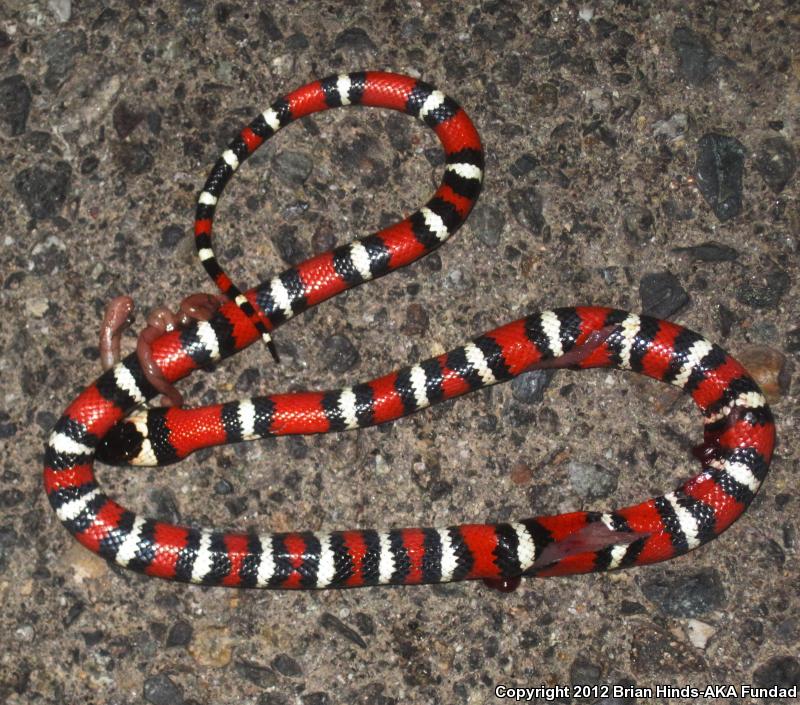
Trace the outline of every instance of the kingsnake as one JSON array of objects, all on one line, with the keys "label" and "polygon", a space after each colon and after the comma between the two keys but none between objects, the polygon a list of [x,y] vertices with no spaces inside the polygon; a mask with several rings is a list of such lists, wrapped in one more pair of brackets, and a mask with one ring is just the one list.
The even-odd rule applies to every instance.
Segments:
[{"label": "kingsnake", "polygon": [[[608,308],[577,306],[536,313],[496,329],[448,353],[361,384],[330,391],[279,394],[196,409],[155,409],[120,424],[127,415],[156,394],[133,353],[103,374],[74,400],[56,425],[45,447],[44,485],[57,517],[83,546],[122,566],[162,578],[213,585],[279,588],[310,588],[429,583],[473,579],[516,581],[521,576],[563,575],[649,564],[678,556],[718,536],[744,512],[766,476],[774,443],[774,421],[760,389],[739,363],[701,336],[675,324]],[[184,527],[142,517],[118,505],[100,489],[92,468],[99,445],[107,459],[170,463],[200,447],[276,435],[325,432],[361,428],[395,419],[430,405],[505,380],[537,367],[610,367],[635,371],[677,386],[690,394],[704,415],[703,471],[670,493],[612,512],[581,511],[504,523],[428,528],[253,534]],[[167,379],[173,381],[239,351],[296,314],[344,290],[397,269],[434,250],[463,223],[479,195],[484,167],[480,139],[468,116],[455,102],[424,82],[391,73],[367,72],[335,76],[310,83],[278,100],[240,132],[214,166],[199,197],[194,233],[201,262],[230,300],[212,318],[160,336],[151,353]],[[280,128],[305,115],[348,104],[390,108],[418,117],[436,132],[446,152],[444,180],[425,206],[400,223],[306,261],[242,295],[220,268],[212,250],[211,224],[219,194],[241,163]]]}]

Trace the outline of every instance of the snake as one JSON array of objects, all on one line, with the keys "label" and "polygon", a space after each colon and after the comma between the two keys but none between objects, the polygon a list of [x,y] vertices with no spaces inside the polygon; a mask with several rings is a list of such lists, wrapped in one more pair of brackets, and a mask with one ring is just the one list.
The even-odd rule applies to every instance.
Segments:
[{"label": "snake", "polygon": [[[577,574],[645,565],[678,557],[717,537],[745,512],[767,475],[775,440],[775,426],[767,401],[750,374],[716,344],[678,324],[609,307],[573,306],[536,312],[478,336],[461,347],[366,382],[331,390],[282,393],[197,408],[146,406],[160,388],[135,352],[105,371],[70,403],[45,443],[43,484],[54,513],[79,543],[110,562],[150,576],[205,585],[288,589],[427,584],[480,579],[499,589],[514,589],[522,578]],[[118,504],[102,490],[94,473],[94,462],[168,465],[201,448],[271,436],[341,432],[381,424],[533,370],[609,368],[639,373],[677,387],[693,398],[703,418],[703,443],[695,450],[702,470],[672,491],[628,507],[604,511],[577,511],[505,522],[429,527],[260,533],[178,525],[143,516]],[[483,147],[473,122],[456,102],[423,80],[393,73],[368,71],[340,74],[306,84],[276,101],[239,132],[212,168],[198,199],[193,233],[200,261],[226,298],[212,314],[151,337],[150,358],[162,379],[170,385],[197,369],[212,366],[260,339],[270,343],[273,330],[299,313],[339,293],[407,265],[438,248],[464,223],[481,191],[484,173]],[[212,222],[219,197],[233,174],[260,145],[289,123],[313,113],[341,106],[389,108],[418,118],[436,133],[445,153],[442,182],[425,205],[400,222],[309,259],[244,292],[235,286],[220,266],[212,245]]]}]

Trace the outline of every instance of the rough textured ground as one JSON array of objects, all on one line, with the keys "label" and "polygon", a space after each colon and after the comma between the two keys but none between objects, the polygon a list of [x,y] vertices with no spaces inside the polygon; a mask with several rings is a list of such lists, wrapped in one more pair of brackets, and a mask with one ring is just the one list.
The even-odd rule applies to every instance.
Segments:
[{"label": "rough textured ground", "polygon": [[[130,0],[126,3],[0,0],[0,297],[2,483],[0,498],[0,700],[7,703],[284,704],[494,702],[495,684],[529,687],[563,684],[693,685],[750,683],[789,686],[798,683],[798,395],[792,367],[800,348],[798,176],[794,175],[800,110],[800,15],[791,2],[489,2],[259,3]],[[780,442],[771,474],[750,512],[715,544],[668,564],[616,574],[525,582],[513,595],[498,594],[478,584],[297,594],[229,591],[174,585],[111,569],[75,544],[47,506],[40,485],[41,445],[57,415],[98,369],[95,333],[104,300],[127,291],[145,308],[208,285],[189,243],[194,198],[212,162],[237,127],[283,92],[322,74],[375,67],[419,75],[455,96],[476,120],[488,154],[486,187],[474,217],[437,255],[318,307],[279,331],[280,367],[259,345],[184,387],[192,402],[361,380],[463,342],[474,334],[542,307],[588,303],[663,310],[739,354],[760,345],[787,356],[775,406]],[[541,398],[530,385],[503,386],[384,427],[355,433],[228,447],[161,471],[101,470],[101,477],[126,504],[166,518],[275,529],[456,523],[629,503],[671,487],[695,470],[688,452],[700,433],[692,405],[669,397],[658,384],[597,371],[555,376]],[[422,204],[438,179],[442,159],[432,133],[402,115],[342,109],[295,124],[268,144],[234,180],[218,212],[220,252],[239,282],[251,284],[312,252],[372,231]],[[761,349],[752,365],[769,366]]]}]

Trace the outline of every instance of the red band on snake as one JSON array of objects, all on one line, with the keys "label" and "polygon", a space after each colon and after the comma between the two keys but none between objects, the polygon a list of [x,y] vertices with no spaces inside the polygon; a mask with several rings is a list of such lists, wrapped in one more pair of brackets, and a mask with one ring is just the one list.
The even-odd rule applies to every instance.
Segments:
[{"label": "red band on snake", "polygon": [[[767,474],[774,443],[774,423],[762,393],[744,368],[718,347],[680,325],[609,308],[576,306],[535,313],[489,332],[452,351],[370,381],[330,391],[280,394],[196,409],[162,408],[124,418],[157,394],[134,354],[115,365],[77,396],[60,419],[46,444],[44,482],[49,501],[63,524],[85,547],[122,566],[162,578],[214,585],[277,588],[311,588],[430,583],[474,579],[512,583],[522,576],[564,575],[650,564],[678,556],[717,537],[744,512]],[[542,367],[613,368],[637,372],[680,387],[694,399],[703,416],[705,430],[701,472],[671,492],[630,507],[604,512],[581,511],[509,522],[444,527],[257,534],[178,526],[140,516],[109,499],[98,484],[92,467],[96,454],[108,461],[171,463],[202,447],[274,435],[343,431],[387,422],[440,402]],[[471,121],[456,103],[421,80],[387,73],[367,72],[335,76],[306,85],[279,100],[242,130],[216,163],[199,198],[195,231],[200,260],[229,301],[210,318],[164,334],[152,342],[151,360],[171,383],[199,368],[234,354],[298,313],[346,289],[399,268],[436,249],[465,221],[479,194],[483,173],[482,145]],[[256,148],[283,126],[304,115],[345,104],[396,109],[422,119],[439,136],[447,157],[443,181],[426,206],[396,225],[313,258],[242,294],[221,269],[212,250],[211,227],[216,202],[229,178]]]}]

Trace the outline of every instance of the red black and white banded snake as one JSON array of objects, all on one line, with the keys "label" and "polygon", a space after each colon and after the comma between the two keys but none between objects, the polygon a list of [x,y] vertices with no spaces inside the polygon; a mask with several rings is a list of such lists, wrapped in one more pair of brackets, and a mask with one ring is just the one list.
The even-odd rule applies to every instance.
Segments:
[{"label": "red black and white banded snake", "polygon": [[[44,487],[59,519],[82,545],[119,565],[162,578],[213,585],[280,588],[310,588],[431,583],[470,579],[513,582],[521,576],[563,575],[643,565],[676,557],[718,536],[744,512],[767,474],[774,443],[774,422],[763,395],[743,367],[715,345],[679,325],[610,308],[575,307],[536,313],[487,333],[450,352],[364,383],[331,391],[278,394],[191,410],[176,407],[151,410],[122,421],[157,393],[135,353],[110,368],[74,400],[56,425],[45,447]],[[627,508],[604,512],[576,512],[503,523],[430,528],[253,534],[184,527],[141,517],[111,500],[98,485],[92,468],[96,453],[109,460],[170,463],[201,447],[268,436],[356,429],[392,420],[434,404],[541,367],[611,367],[638,372],[677,386],[692,396],[705,418],[701,473],[673,491]],[[200,195],[194,229],[201,262],[229,300],[207,321],[195,321],[152,340],[151,358],[169,383],[241,350],[294,315],[349,288],[403,266],[436,249],[464,222],[479,195],[484,169],[481,141],[470,119],[454,101],[420,80],[388,73],[370,72],[334,76],[304,86],[280,99],[242,130],[216,163]],[[220,268],[212,250],[211,223],[221,191],[241,163],[280,128],[305,115],[341,105],[363,105],[395,109],[420,118],[437,133],[447,155],[444,180],[428,203],[401,223],[310,259],[242,295]]]}]

